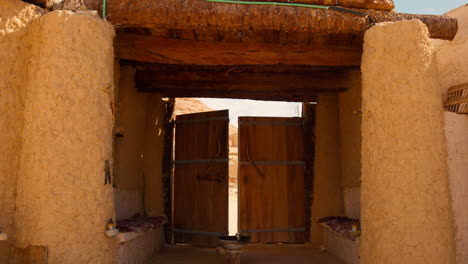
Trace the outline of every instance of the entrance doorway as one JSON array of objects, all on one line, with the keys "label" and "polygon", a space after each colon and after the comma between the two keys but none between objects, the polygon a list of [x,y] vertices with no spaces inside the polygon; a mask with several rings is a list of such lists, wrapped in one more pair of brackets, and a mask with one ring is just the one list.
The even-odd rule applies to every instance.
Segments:
[{"label": "entrance doorway", "polygon": [[238,223],[236,231],[244,235],[252,236],[252,243],[304,243],[306,239],[306,220],[304,186],[305,171],[304,152],[304,123],[301,117],[288,118],[280,117],[239,117],[238,181],[236,186],[239,191],[237,204],[229,204],[230,193],[229,188],[229,114],[228,110],[181,115],[175,117],[175,145],[173,189],[173,234],[174,242],[202,246],[214,247],[219,245],[216,237],[228,234],[229,218],[229,211],[237,208],[236,216]]}]

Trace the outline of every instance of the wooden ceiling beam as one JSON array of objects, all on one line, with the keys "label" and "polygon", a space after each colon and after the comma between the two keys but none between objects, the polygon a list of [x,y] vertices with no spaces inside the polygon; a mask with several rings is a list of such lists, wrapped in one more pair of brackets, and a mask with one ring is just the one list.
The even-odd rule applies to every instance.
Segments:
[{"label": "wooden ceiling beam", "polygon": [[322,72],[328,73],[332,72],[340,74],[344,74],[345,72],[356,71],[360,71],[360,66],[322,66],[300,65],[286,65],[282,64],[278,65],[192,65],[186,64],[182,65],[176,64],[168,64],[144,63],[136,61],[120,60],[120,65],[132,67],[139,71],[149,71],[158,72],[156,71],[175,72],[183,71],[190,72],[216,72],[229,73],[233,72],[246,73],[297,73],[309,74],[311,73],[318,74]]},{"label": "wooden ceiling beam", "polygon": [[283,64],[290,65],[344,66],[360,66],[361,58],[362,51],[360,47],[340,46],[330,46],[323,44],[310,45],[300,44],[285,44],[245,43],[214,42],[170,39],[133,34],[122,33],[117,35],[116,53],[118,58],[128,60],[167,64],[223,65],[235,65],[239,64],[262,65],[268,64],[273,65]]},{"label": "wooden ceiling beam", "polygon": [[[225,30],[241,32],[247,30],[264,30],[290,32],[304,32],[317,33],[325,35],[334,34],[350,34],[362,36],[365,31],[371,27],[370,21],[362,16],[331,10],[316,9],[312,8],[268,5],[251,5],[207,2],[200,0],[115,0],[107,2],[107,19],[117,27],[182,29],[193,30]],[[369,15],[375,22],[384,22],[419,19],[427,25],[432,38],[436,38],[452,40],[456,34],[458,27],[456,19],[444,16],[428,15],[417,15],[367,9],[353,9]],[[91,9],[101,10],[102,0],[85,0],[86,6]]]},{"label": "wooden ceiling beam", "polygon": [[240,72],[188,71],[184,70],[178,71],[159,71],[137,70],[135,77],[135,83],[138,90],[148,92],[155,92],[159,93],[164,97],[197,97],[230,98],[263,100],[286,101],[314,101],[319,93],[336,92],[341,92],[347,90],[349,83],[349,71],[311,72]]},{"label": "wooden ceiling beam", "polygon": [[124,33],[128,33],[173,39],[190,40],[213,42],[246,43],[286,44],[305,44],[310,45],[325,44],[331,46],[344,46],[361,47],[363,43],[363,36],[342,33],[325,35],[318,33],[287,31],[249,30],[240,32],[236,31],[206,30],[180,30],[153,28],[149,29],[141,28],[117,28],[117,35]]}]

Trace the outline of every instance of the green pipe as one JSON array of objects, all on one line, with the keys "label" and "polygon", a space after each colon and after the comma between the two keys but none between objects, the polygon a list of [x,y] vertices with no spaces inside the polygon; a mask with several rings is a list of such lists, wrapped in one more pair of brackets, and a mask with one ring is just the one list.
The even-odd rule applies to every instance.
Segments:
[{"label": "green pipe", "polygon": [[308,4],[292,3],[271,2],[262,2],[246,1],[226,0],[203,0],[208,2],[227,3],[239,4],[258,5],[272,5],[287,6],[304,7],[320,9],[329,9],[329,6],[312,5]]},{"label": "green pipe", "polygon": [[270,5],[283,6],[304,7],[311,8],[328,10],[332,10],[340,12],[350,13],[356,15],[362,16],[368,19],[371,25],[375,24],[372,18],[368,15],[364,13],[360,12],[335,6],[326,6],[306,4],[294,3],[271,2],[262,2],[248,1],[226,0],[202,0],[207,2],[226,3],[236,4],[257,5]]},{"label": "green pipe", "polygon": [[107,6],[107,0],[103,0],[102,12],[102,16],[104,20],[106,20],[106,16],[107,16],[106,12]]}]

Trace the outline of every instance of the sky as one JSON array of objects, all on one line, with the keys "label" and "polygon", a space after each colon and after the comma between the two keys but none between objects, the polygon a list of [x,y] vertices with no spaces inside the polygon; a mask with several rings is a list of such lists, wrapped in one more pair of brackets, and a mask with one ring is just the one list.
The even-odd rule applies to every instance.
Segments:
[{"label": "sky", "polygon": [[[272,102],[248,100],[226,99],[217,99],[201,98],[200,100],[205,103],[209,107],[218,110],[229,109],[230,113],[230,123],[237,126],[237,120],[238,116],[267,116],[288,117],[300,115],[301,103]],[[397,12],[420,14],[432,14],[441,15],[451,10],[468,3],[468,0],[394,0]]]},{"label": "sky", "polygon": [[420,14],[432,14],[441,15],[451,10],[468,3],[468,0],[394,0],[396,7],[397,12],[409,13]]}]

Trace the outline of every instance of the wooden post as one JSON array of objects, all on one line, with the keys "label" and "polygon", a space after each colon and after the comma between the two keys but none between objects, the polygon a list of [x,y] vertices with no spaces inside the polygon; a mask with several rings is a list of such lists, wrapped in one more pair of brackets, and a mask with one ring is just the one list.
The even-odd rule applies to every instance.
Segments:
[{"label": "wooden post", "polygon": [[172,243],[172,176],[172,165],[173,155],[174,133],[174,122],[173,124],[174,115],[175,99],[171,98],[166,102],[165,109],[165,132],[163,160],[163,196],[164,212],[167,218],[167,222],[165,225],[165,239],[166,243]]},{"label": "wooden post", "polygon": [[304,102],[303,105],[304,132],[304,146],[305,164],[304,187],[304,195],[305,203],[304,201],[305,211],[305,242],[310,241],[311,218],[312,214],[313,191],[314,171],[315,149],[315,131],[316,109],[316,105],[308,102]]}]

